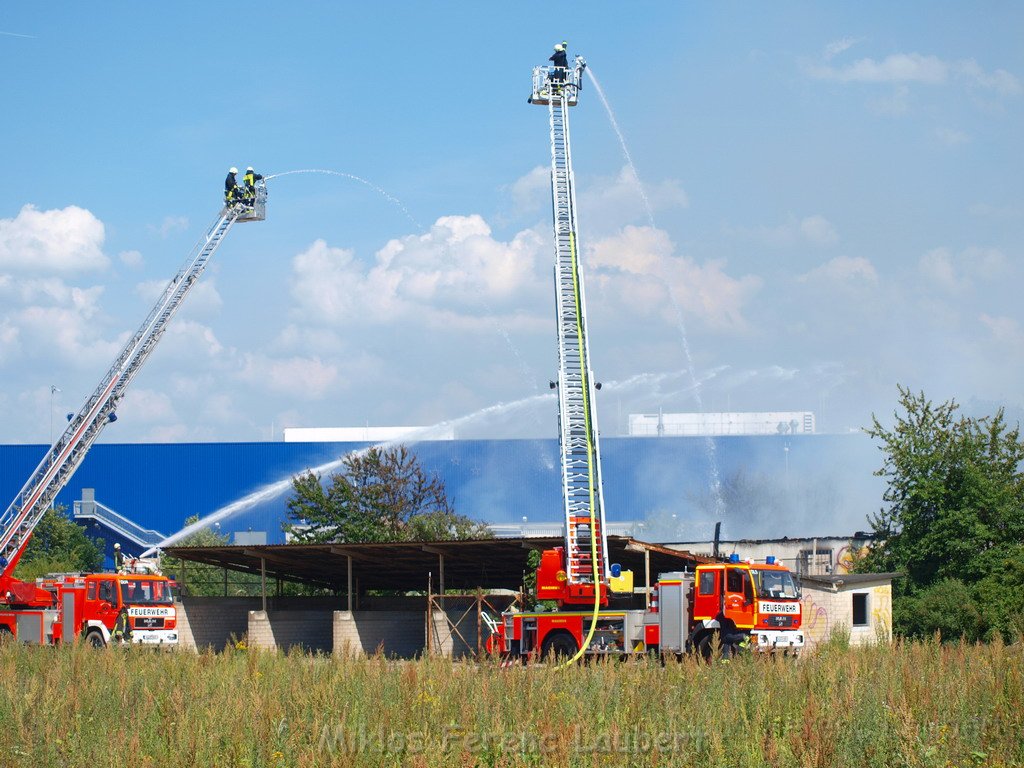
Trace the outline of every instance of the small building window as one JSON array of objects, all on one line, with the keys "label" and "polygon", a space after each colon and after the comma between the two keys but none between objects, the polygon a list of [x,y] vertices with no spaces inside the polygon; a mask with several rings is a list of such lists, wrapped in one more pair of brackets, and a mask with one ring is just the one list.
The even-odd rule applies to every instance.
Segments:
[{"label": "small building window", "polygon": [[854,593],[852,596],[852,626],[869,626],[868,607],[868,593]]}]

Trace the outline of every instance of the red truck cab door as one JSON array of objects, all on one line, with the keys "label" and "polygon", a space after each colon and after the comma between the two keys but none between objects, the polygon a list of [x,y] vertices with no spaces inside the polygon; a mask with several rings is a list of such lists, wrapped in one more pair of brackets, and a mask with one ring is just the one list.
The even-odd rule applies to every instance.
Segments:
[{"label": "red truck cab door", "polygon": [[748,569],[741,567],[731,567],[726,570],[724,606],[725,617],[733,621],[738,629],[749,629],[754,627],[756,622],[756,604],[751,577]]},{"label": "red truck cab door", "polygon": [[724,568],[720,566],[703,566],[698,568],[696,584],[694,588],[693,611],[692,619],[696,621],[717,619],[721,609],[721,590],[724,573]]},{"label": "red truck cab door", "polygon": [[104,578],[88,584],[86,596],[86,617],[100,620],[108,629],[114,626],[119,610],[118,586],[116,580],[112,578]]}]

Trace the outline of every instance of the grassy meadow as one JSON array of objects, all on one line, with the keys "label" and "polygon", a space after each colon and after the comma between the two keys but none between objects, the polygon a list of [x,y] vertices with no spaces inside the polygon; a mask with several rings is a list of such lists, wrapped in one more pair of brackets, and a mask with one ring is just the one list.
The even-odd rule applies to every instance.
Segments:
[{"label": "grassy meadow", "polygon": [[500,669],[494,664],[453,663],[439,658],[405,662],[230,650],[220,654],[137,650],[0,646],[0,765],[63,768],[67,766],[354,766],[683,766],[1024,766],[1024,646],[899,644],[851,650],[836,645],[799,660],[743,658],[724,664],[634,662],[597,664],[556,671],[546,667]]}]

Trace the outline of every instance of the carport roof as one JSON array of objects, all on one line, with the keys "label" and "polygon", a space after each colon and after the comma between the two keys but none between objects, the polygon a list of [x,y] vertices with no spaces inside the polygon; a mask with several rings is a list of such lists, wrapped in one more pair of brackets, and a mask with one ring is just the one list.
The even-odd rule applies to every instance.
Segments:
[{"label": "carport roof", "polygon": [[[436,590],[439,584],[440,558],[444,557],[444,580],[446,589],[519,589],[527,566],[527,555],[530,549],[546,549],[562,545],[562,537],[532,537],[433,542],[410,542],[209,546],[197,547],[172,546],[165,550],[166,554],[187,561],[208,564],[236,571],[260,574],[264,562],[268,577],[343,589],[347,586],[348,558],[351,558],[353,577],[360,589],[424,590],[430,579]],[[645,552],[649,553],[652,581],[658,573],[681,570],[699,563],[714,562],[711,558],[619,536],[608,536],[610,561],[633,571],[636,584],[643,585]]]}]

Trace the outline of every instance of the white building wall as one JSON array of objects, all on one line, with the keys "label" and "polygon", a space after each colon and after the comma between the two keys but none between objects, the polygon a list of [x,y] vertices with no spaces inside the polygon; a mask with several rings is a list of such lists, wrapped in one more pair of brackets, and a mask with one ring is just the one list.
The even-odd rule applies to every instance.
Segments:
[{"label": "white building wall", "polygon": [[450,426],[428,427],[402,426],[380,427],[352,427],[284,428],[284,442],[367,442],[371,443],[394,442],[404,440],[455,440],[454,428]]},{"label": "white building wall", "polygon": [[794,412],[730,412],[629,414],[628,430],[629,436],[697,436],[808,434],[815,432],[815,418],[812,411]]},{"label": "white building wall", "polygon": [[[827,641],[837,633],[848,634],[851,647],[878,642],[890,642],[892,638],[892,594],[891,581],[886,579],[875,582],[864,582],[848,588],[840,587],[834,591],[832,587],[816,584],[809,581],[803,581],[803,626],[808,649]],[[866,600],[866,623],[862,625],[853,625],[853,603],[855,594],[864,595]]]}]

